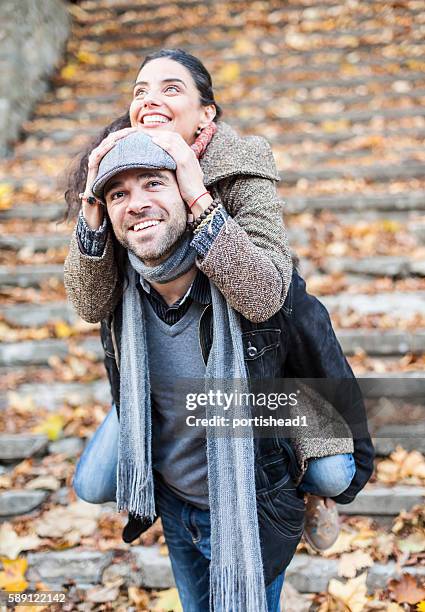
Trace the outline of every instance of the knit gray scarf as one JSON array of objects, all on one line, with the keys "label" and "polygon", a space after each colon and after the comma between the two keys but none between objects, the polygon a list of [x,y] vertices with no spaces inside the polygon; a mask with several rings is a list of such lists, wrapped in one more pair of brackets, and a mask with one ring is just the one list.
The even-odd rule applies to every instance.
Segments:
[{"label": "knit gray scarf", "polygon": [[[267,612],[267,608],[257,515],[254,462],[254,442],[252,434],[236,437],[230,428],[218,437],[212,427],[207,427],[208,482],[211,526],[210,609],[222,612]],[[145,312],[137,288],[139,275],[148,281],[166,283],[184,274],[195,265],[196,253],[190,245],[191,237],[185,234],[180,241],[177,248],[167,260],[156,267],[147,267],[132,253],[128,253],[129,284],[124,293],[120,378],[120,425],[117,488],[118,511],[127,510],[137,516],[154,518],[155,510],[151,447],[152,440],[150,382],[146,335]],[[214,284],[210,281],[213,315],[213,340],[206,368],[206,388],[223,388],[223,381],[242,392],[249,391],[245,366],[239,316],[229,305]],[[236,418],[249,416],[249,406],[235,406],[232,415]],[[207,406],[207,417],[214,414]]]}]

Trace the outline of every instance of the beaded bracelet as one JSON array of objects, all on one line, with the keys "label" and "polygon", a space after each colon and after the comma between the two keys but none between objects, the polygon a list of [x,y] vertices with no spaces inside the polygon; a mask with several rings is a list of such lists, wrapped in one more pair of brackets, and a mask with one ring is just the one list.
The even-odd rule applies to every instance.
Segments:
[{"label": "beaded bracelet", "polygon": [[194,235],[196,235],[200,233],[208,224],[209,226],[209,233],[213,232],[212,231],[211,227],[211,223],[213,220],[215,215],[219,212],[222,207],[220,204],[219,206],[212,211],[201,223],[194,231]]},{"label": "beaded bracelet", "polygon": [[188,228],[192,231],[193,231],[199,227],[203,221],[207,218],[209,214],[213,212],[214,209],[219,208],[217,207],[221,205],[219,201],[213,201],[203,213],[193,221],[188,223]]}]

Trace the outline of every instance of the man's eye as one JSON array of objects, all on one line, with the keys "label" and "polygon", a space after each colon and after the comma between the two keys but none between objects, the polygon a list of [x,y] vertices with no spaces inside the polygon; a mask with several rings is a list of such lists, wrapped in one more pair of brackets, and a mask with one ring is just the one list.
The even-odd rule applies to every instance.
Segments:
[{"label": "man's eye", "polygon": [[163,184],[159,181],[155,180],[152,180],[147,183],[148,188],[149,186],[153,186],[160,185]]},{"label": "man's eye", "polygon": [[111,197],[111,200],[114,200],[119,199],[125,195],[124,192],[114,192]]}]

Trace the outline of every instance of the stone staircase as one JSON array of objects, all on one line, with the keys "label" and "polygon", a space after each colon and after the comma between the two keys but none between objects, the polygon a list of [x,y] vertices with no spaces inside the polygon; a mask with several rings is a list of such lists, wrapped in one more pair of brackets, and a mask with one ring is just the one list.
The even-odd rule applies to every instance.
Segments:
[{"label": "stone staircase", "polygon": [[[109,390],[101,368],[102,353],[96,326],[84,325],[67,304],[62,282],[63,262],[72,227],[58,223],[64,214],[62,181],[71,160],[104,125],[126,109],[132,81],[145,54],[160,47],[183,47],[201,58],[211,72],[225,120],[244,133],[264,135],[272,145],[282,179],[279,188],[291,244],[300,257],[308,287],[329,308],[339,339],[358,377],[377,378],[371,403],[371,429],[376,437],[377,455],[386,456],[398,446],[424,452],[425,340],[425,178],[423,141],[425,136],[423,39],[425,16],[418,0],[394,3],[366,0],[342,3],[331,0],[253,1],[165,1],[85,0],[71,6],[73,25],[65,63],[27,124],[12,157],[4,161],[0,173],[1,262],[0,355],[1,389],[0,410],[8,411],[16,398],[53,413],[67,403],[75,407],[92,402],[107,408]],[[84,588],[118,572],[129,583],[162,589],[173,584],[169,561],[155,547],[127,546],[125,562],[115,562],[123,552],[80,549],[29,553],[29,581],[59,587],[70,580]],[[51,443],[45,437],[18,430],[0,415],[0,475],[9,473],[17,462],[33,455],[35,460],[68,452],[72,462],[81,450],[81,439],[76,435]],[[369,515],[385,526],[402,511],[424,502],[425,486],[414,485],[384,486],[372,481],[352,504],[339,508],[344,515]],[[69,482],[53,494],[40,490],[0,490],[0,521],[35,515],[48,503],[69,504]],[[325,591],[330,577],[337,577],[337,561],[299,553],[292,562],[286,577],[302,593]],[[54,364],[74,357],[76,347],[93,360],[95,375],[90,381],[76,369],[67,379]],[[368,574],[368,589],[382,588],[399,570],[393,562],[373,565]],[[409,565],[402,569],[425,576],[424,567]],[[379,405],[382,393],[390,398]]]}]

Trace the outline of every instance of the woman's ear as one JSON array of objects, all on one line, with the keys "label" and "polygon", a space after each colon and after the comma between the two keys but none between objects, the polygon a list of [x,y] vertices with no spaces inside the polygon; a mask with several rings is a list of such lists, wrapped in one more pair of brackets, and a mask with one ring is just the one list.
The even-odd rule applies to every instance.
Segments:
[{"label": "woman's ear", "polygon": [[216,108],[214,104],[210,105],[208,105],[203,107],[204,111],[204,118],[200,123],[199,127],[202,129],[207,126],[207,125],[213,121],[216,115]]}]

